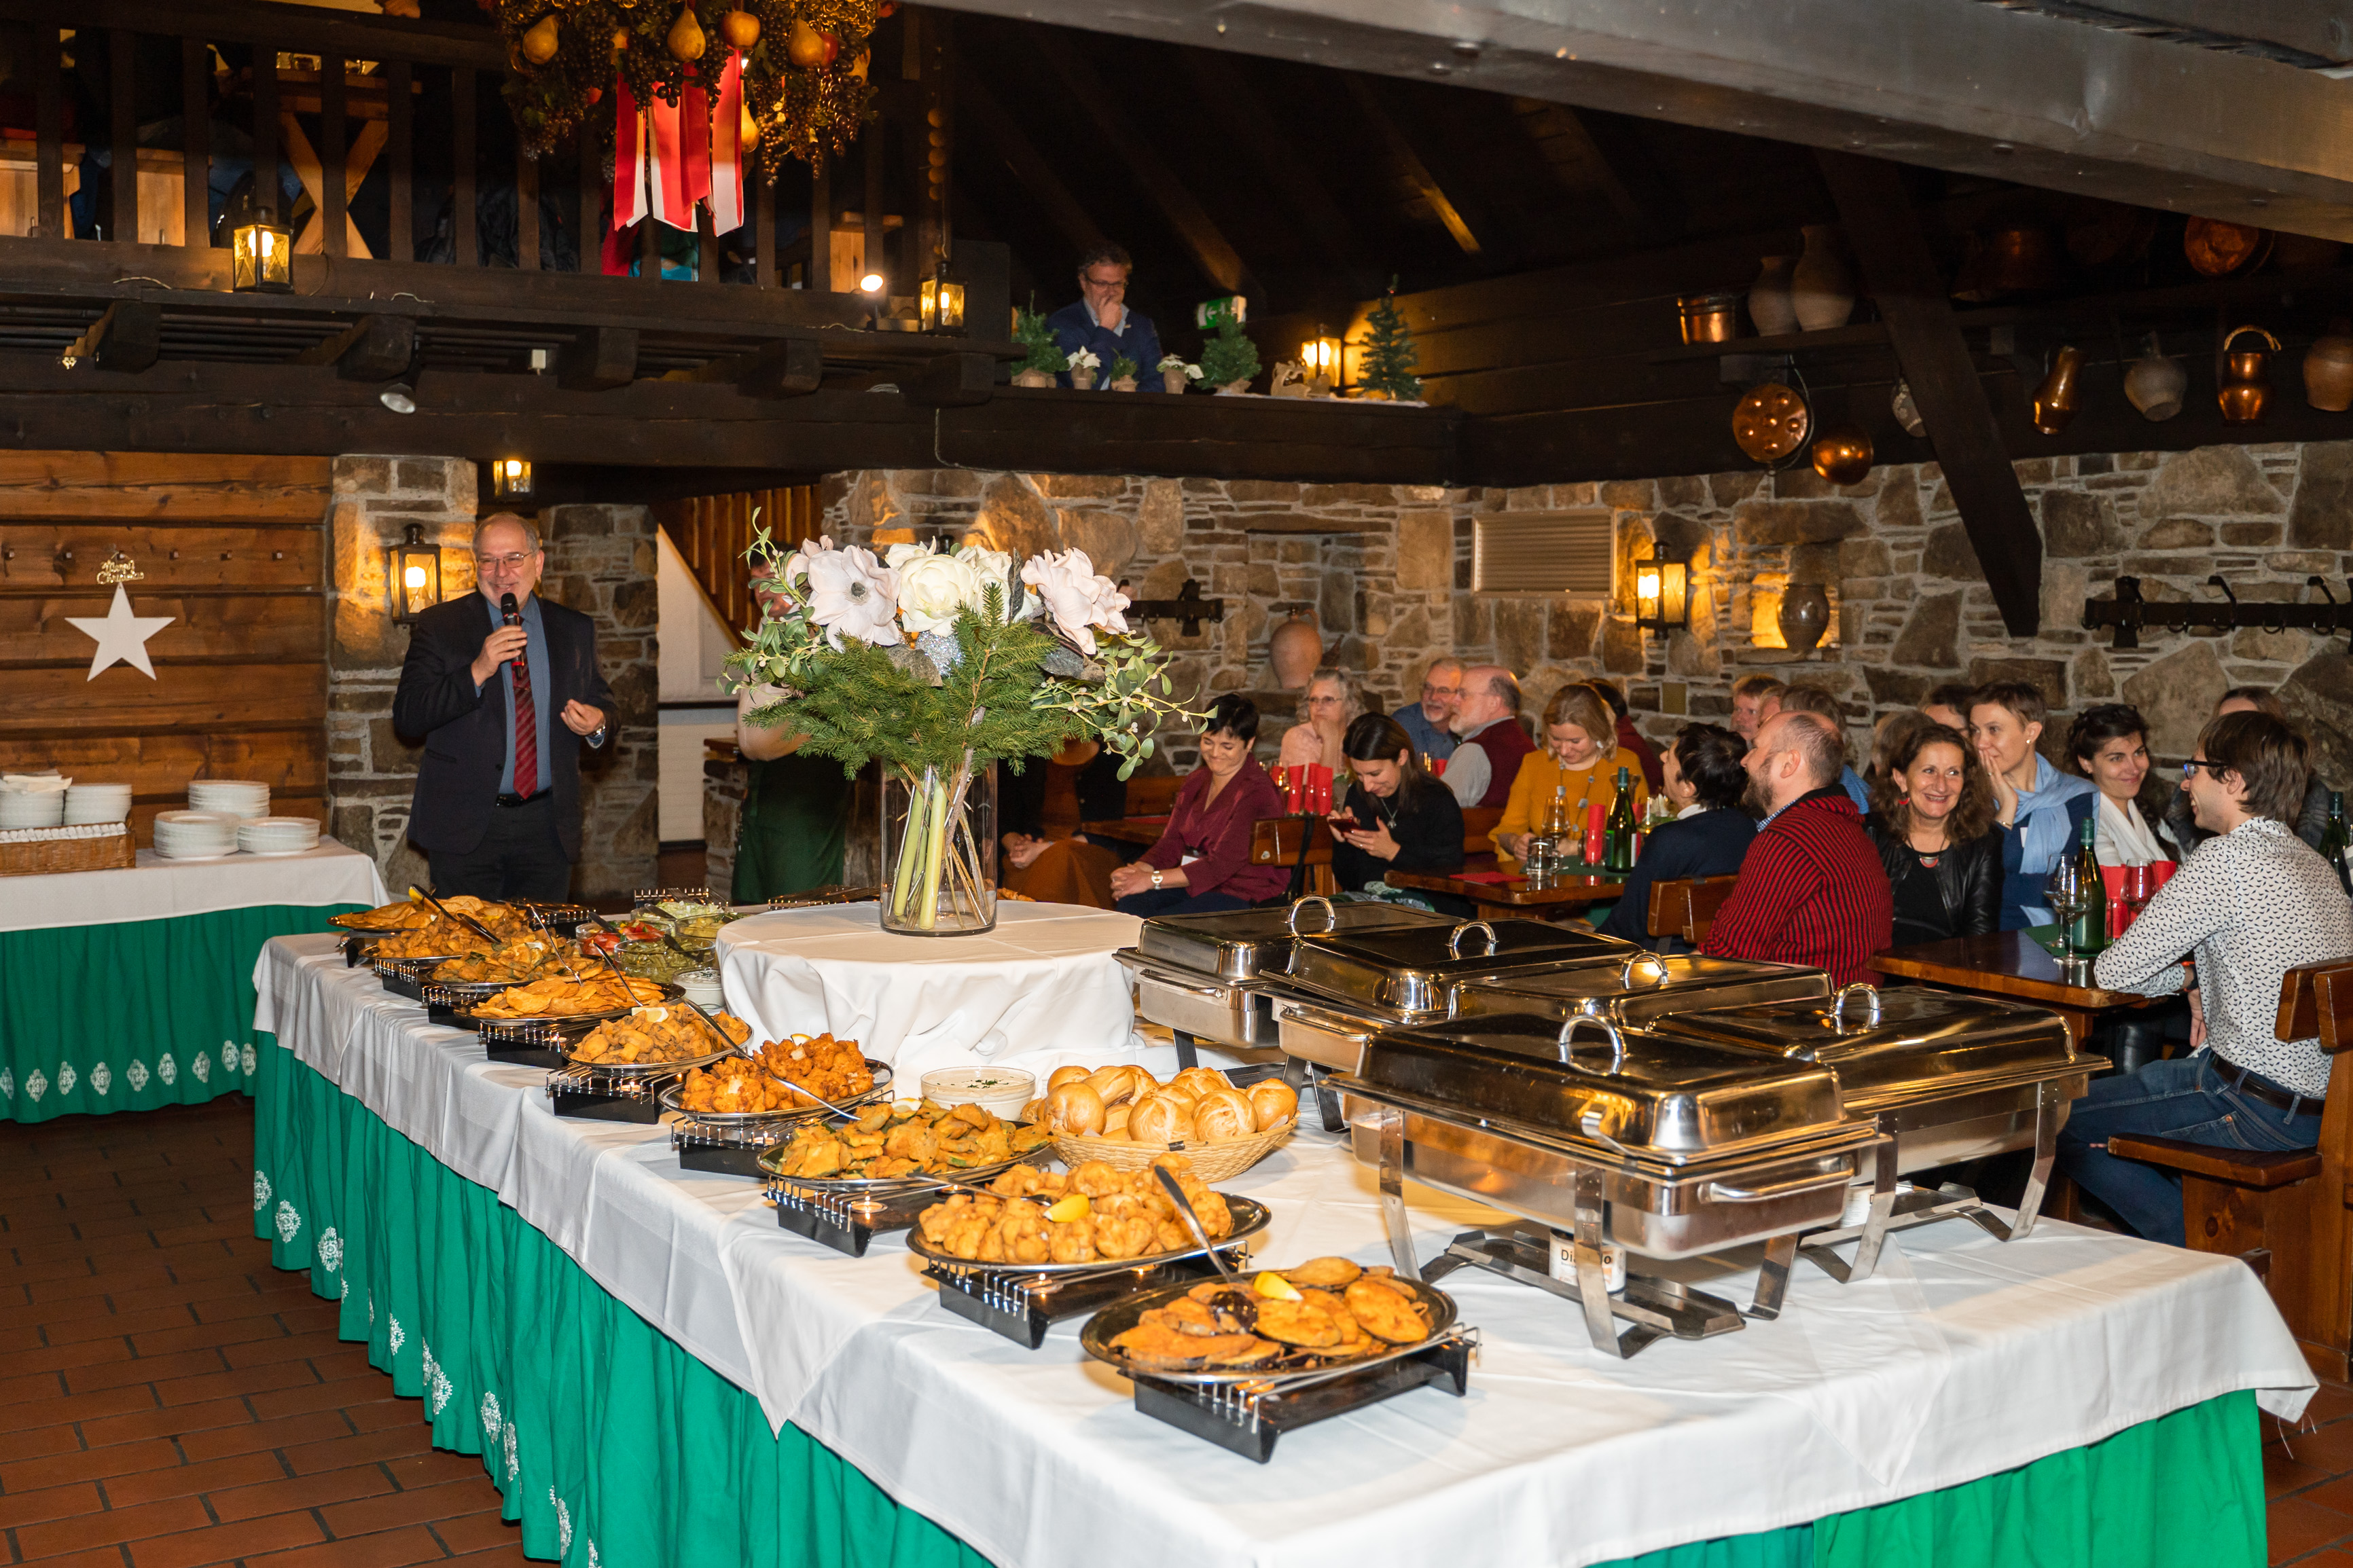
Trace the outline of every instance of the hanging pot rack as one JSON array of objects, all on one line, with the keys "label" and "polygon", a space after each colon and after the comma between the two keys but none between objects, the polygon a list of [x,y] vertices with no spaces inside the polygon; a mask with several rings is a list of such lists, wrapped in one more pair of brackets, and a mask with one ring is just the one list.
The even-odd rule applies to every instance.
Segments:
[{"label": "hanging pot rack", "polygon": [[2337,602],[2323,577],[2309,575],[2306,586],[2320,590],[2324,602],[2265,601],[2241,602],[2221,574],[2211,574],[2206,583],[2221,593],[2223,601],[2151,601],[2142,598],[2137,576],[2116,577],[2112,598],[2085,600],[2083,624],[2088,630],[2113,628],[2112,648],[2139,647],[2138,632],[2144,627],[2176,628],[2196,636],[2221,636],[2237,629],[2260,629],[2278,633],[2295,627],[2353,637],[2353,578],[2348,578],[2348,600]]}]

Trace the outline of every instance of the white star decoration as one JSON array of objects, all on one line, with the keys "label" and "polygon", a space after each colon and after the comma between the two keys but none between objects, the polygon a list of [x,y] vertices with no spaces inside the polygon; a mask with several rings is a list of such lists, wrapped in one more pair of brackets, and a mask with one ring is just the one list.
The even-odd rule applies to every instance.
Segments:
[{"label": "white star decoration", "polygon": [[98,642],[89,674],[90,679],[117,662],[128,663],[153,679],[156,677],[145,646],[146,641],[176,618],[170,616],[138,616],[133,614],[124,585],[117,583],[114,598],[105,617],[65,617],[69,623]]}]

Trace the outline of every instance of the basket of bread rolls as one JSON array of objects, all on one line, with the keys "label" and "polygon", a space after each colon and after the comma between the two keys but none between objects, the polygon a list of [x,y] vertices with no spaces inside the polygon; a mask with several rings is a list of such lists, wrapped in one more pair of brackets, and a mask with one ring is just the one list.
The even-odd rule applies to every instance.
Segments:
[{"label": "basket of bread rolls", "polygon": [[1206,1068],[1187,1068],[1164,1084],[1140,1065],[1122,1065],[1092,1069],[1071,1065],[1056,1069],[1048,1079],[1047,1093],[1025,1108],[1021,1120],[1041,1123],[1053,1134],[1057,1152],[1071,1169],[1088,1161],[1101,1161],[1121,1169],[1145,1169],[1158,1155],[1181,1149],[1201,1180],[1215,1183],[1246,1170],[1287,1139],[1296,1126],[1297,1096],[1286,1084],[1270,1079],[1240,1089],[1221,1073]]}]

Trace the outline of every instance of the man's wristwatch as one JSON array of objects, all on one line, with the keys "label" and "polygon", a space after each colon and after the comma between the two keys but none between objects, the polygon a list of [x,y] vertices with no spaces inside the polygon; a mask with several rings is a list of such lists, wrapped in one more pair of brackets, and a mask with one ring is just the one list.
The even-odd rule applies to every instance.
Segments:
[{"label": "man's wristwatch", "polygon": [[1155,889],[1163,888],[1164,875],[1163,870],[1157,867],[1151,870],[1150,879],[1151,887]]}]

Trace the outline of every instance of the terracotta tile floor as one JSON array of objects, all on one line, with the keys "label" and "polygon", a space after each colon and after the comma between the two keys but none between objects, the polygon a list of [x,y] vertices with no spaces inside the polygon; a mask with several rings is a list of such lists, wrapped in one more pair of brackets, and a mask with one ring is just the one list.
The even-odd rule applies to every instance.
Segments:
[{"label": "terracotta tile floor", "polygon": [[185,1568],[237,1563],[259,1568],[385,1568],[456,1559],[481,1567],[523,1563],[518,1531],[499,1520],[499,1496],[476,1458],[432,1450],[417,1402],[395,1397],[390,1379],[368,1366],[364,1346],[337,1340],[334,1305],[311,1296],[305,1277],[277,1271],[251,1229],[251,1106],[234,1094],[204,1105],[107,1117],[72,1116],[30,1128],[0,1121],[0,1563],[41,1563],[55,1568]]},{"label": "terracotta tile floor", "polygon": [[[417,1401],[398,1398],[359,1346],[335,1338],[333,1305],[311,1296],[304,1278],[277,1270],[251,1230],[251,1105],[235,1094],[206,1105],[111,1117],[70,1117],[29,1128],[0,1121],[0,1541],[6,1563],[102,1568],[385,1568],[456,1559],[480,1568],[524,1563],[517,1531],[500,1521],[498,1495],[475,1458],[431,1450]],[[2272,1563],[2353,1568],[2353,1387],[2330,1384],[2314,1400],[2307,1429],[2282,1434],[2267,1416],[2264,1453]]]}]

